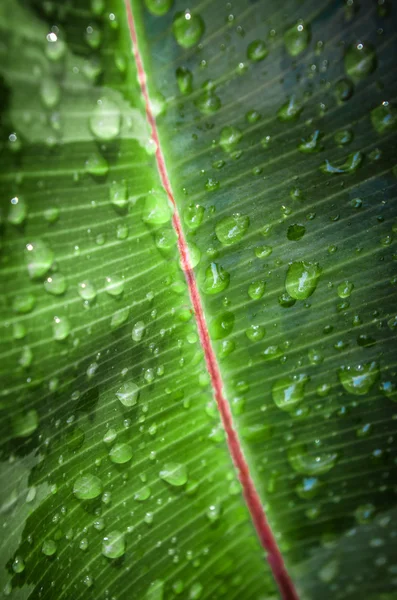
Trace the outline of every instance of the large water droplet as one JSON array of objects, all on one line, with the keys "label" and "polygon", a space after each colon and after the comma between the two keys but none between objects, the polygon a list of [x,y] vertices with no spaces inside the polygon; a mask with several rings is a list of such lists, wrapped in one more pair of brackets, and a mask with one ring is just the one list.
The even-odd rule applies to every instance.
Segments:
[{"label": "large water droplet", "polygon": [[91,301],[95,300],[97,293],[97,291],[93,283],[88,280],[87,280],[80,282],[77,287],[78,293],[83,300],[87,301]]},{"label": "large water droplet", "polygon": [[309,381],[309,377],[303,373],[299,375],[287,376],[279,379],[272,385],[272,394],[273,400],[278,407],[279,408],[288,412],[293,410],[303,401],[304,397],[305,385]]},{"label": "large water droplet", "polygon": [[397,127],[397,108],[388,101],[384,101],[382,104],[371,111],[371,121],[373,126],[378,133],[383,133],[391,131]]},{"label": "large water droplet", "polygon": [[198,43],[204,33],[205,27],[204,22],[200,15],[196,14],[192,14],[188,9],[184,12],[179,12],[175,15],[172,27],[172,30],[177,43],[184,48],[190,48]]},{"label": "large water droplet", "polygon": [[358,43],[350,46],[345,55],[344,61],[345,71],[349,77],[364,78],[375,70],[377,62],[375,50],[371,44],[359,42]]},{"label": "large water droplet", "polygon": [[129,408],[136,405],[138,400],[140,391],[138,386],[134,382],[131,381],[123,383],[116,393],[116,396],[125,407]]},{"label": "large water droplet", "polygon": [[289,449],[288,454],[288,459],[293,469],[299,474],[316,476],[329,472],[336,464],[338,456],[335,452],[312,455],[308,453],[307,448],[303,445],[299,445]]},{"label": "large water droplet", "polygon": [[101,480],[97,476],[88,473],[84,475],[77,478],[74,484],[73,489],[73,495],[80,500],[90,500],[98,497],[102,493],[103,489],[103,485]]},{"label": "large water droplet", "polygon": [[248,45],[247,50],[247,58],[254,62],[258,62],[264,60],[268,54],[268,50],[265,42],[261,40],[254,40]]},{"label": "large water droplet", "polygon": [[171,485],[177,487],[185,485],[187,481],[187,470],[185,465],[178,463],[169,462],[165,464],[163,468],[159,473],[159,477]]},{"label": "large water droplet", "polygon": [[198,204],[191,204],[184,210],[184,222],[190,229],[194,230],[198,228],[203,221],[204,213],[204,207]]},{"label": "large water droplet", "polygon": [[109,457],[112,462],[116,464],[123,464],[131,460],[133,454],[131,446],[125,443],[114,444],[109,453]]},{"label": "large water droplet", "polygon": [[288,53],[293,57],[297,56],[306,49],[309,43],[311,38],[311,34],[310,25],[305,23],[303,20],[299,20],[298,22],[287,30],[284,35],[284,42]]},{"label": "large water droplet", "polygon": [[164,596],[164,581],[160,580],[154,580],[150,585],[146,592],[145,597],[144,595],[144,600],[163,600]]},{"label": "large water droplet", "polygon": [[166,194],[162,192],[155,192],[146,196],[142,213],[142,220],[146,223],[153,226],[162,225],[170,221],[172,215]]},{"label": "large water droplet", "polygon": [[38,279],[45,275],[52,265],[54,258],[54,253],[44,240],[36,240],[26,244],[26,257],[28,273],[31,279]]},{"label": "large water droplet", "polygon": [[291,264],[287,272],[285,283],[286,290],[291,297],[297,300],[303,300],[308,298],[315,290],[321,273],[321,269],[317,263],[311,263],[303,261],[298,261]]},{"label": "large water droplet", "polygon": [[119,135],[121,123],[121,118],[120,109],[114,101],[107,97],[103,97],[98,100],[90,118],[90,125],[92,133],[100,140],[105,141],[111,141]]},{"label": "large water droplet", "polygon": [[20,314],[25,314],[31,312],[35,306],[36,300],[34,295],[30,293],[23,294],[19,294],[13,299],[12,306],[13,311]]},{"label": "large water droplet", "polygon": [[66,339],[69,335],[71,331],[71,325],[69,320],[67,317],[63,317],[55,316],[53,320],[53,335],[54,339],[58,341],[62,341]]},{"label": "large water droplet", "polygon": [[338,374],[340,382],[347,392],[354,395],[364,395],[368,393],[378,378],[379,374],[379,367],[377,362],[374,361],[369,363],[361,364],[355,367],[351,366],[344,366],[339,369]]},{"label": "large water droplet", "polygon": [[66,279],[61,273],[57,272],[47,277],[44,283],[44,287],[47,292],[54,295],[62,295],[66,291],[67,287]]},{"label": "large water droplet", "polygon": [[176,71],[176,76],[178,87],[181,93],[185,95],[190,93],[193,88],[193,76],[190,70],[184,67],[179,67]]},{"label": "large water droplet", "polygon": [[235,315],[231,312],[223,312],[215,317],[211,322],[209,328],[211,338],[216,340],[224,338],[230,334],[233,329],[235,320]]},{"label": "large water droplet", "polygon": [[102,554],[106,557],[112,559],[116,559],[124,555],[126,547],[124,534],[117,530],[108,533],[103,539],[102,548]]},{"label": "large water droplet", "polygon": [[210,295],[219,293],[225,290],[228,286],[230,281],[230,277],[229,273],[224,270],[223,267],[218,264],[213,262],[206,269],[202,275],[202,279],[201,288],[203,292]]},{"label": "large water droplet", "polygon": [[26,219],[28,211],[27,205],[22,197],[13,197],[10,202],[9,211],[7,217],[8,222],[16,226],[23,224]]},{"label": "large water droplet", "polygon": [[224,151],[229,153],[233,151],[241,139],[242,135],[241,131],[235,126],[225,126],[221,131],[219,141],[220,145]]},{"label": "large water droplet", "polygon": [[105,282],[106,282],[105,289],[107,293],[111,296],[116,297],[120,297],[123,292],[125,283],[122,277],[116,275],[114,276],[107,276]]},{"label": "large water droplet", "polygon": [[235,212],[232,216],[226,217],[217,223],[215,230],[218,240],[224,245],[231,245],[241,241],[249,226],[249,217]]}]

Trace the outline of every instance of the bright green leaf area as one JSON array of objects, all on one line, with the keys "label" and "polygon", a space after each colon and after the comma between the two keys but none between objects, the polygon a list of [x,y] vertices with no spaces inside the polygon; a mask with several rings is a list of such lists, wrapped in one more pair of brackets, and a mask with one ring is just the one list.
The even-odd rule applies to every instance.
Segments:
[{"label": "bright green leaf area", "polygon": [[[123,0],[0,0],[1,359],[0,426],[0,593],[12,599],[65,600],[83,598],[133,600],[209,599],[274,600],[280,597],[250,519],[229,454],[214,400],[171,221],[172,211],[160,181],[131,45]],[[278,544],[302,600],[392,600],[397,594],[396,461],[396,284],[396,122],[396,9],[390,2],[319,0],[213,1],[132,0],[132,6],[151,99],[170,180],[188,244],[208,326],[243,449]]]}]

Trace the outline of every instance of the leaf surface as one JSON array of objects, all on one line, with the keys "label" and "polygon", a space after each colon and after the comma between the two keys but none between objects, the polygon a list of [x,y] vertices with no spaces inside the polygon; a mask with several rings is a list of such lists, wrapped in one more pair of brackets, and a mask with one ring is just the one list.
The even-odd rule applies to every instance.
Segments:
[{"label": "leaf surface", "polygon": [[[51,2],[0,2],[1,54],[2,309],[1,480],[1,586],[10,598],[201,598],[273,599],[280,596],[260,543],[235,472],[216,401],[215,371],[221,375],[221,387],[252,479],[299,598],[391,600],[395,594],[396,377],[395,254],[396,137],[395,12],[390,3],[295,2],[195,2],[189,8],[179,0],[107,1]],[[137,39],[132,52],[130,8]]]}]

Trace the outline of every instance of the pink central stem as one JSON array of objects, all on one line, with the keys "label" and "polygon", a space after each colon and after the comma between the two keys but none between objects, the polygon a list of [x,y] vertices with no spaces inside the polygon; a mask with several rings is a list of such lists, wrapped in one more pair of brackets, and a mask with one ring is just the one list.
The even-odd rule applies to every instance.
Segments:
[{"label": "pink central stem", "polygon": [[125,0],[128,22],[141,90],[144,98],[147,118],[151,128],[151,136],[156,145],[156,160],[162,184],[174,208],[173,225],[177,235],[179,251],[197,324],[198,331],[220,416],[227,438],[227,444],[241,483],[244,497],[254,526],[261,543],[266,552],[268,561],[282,596],[283,600],[299,600],[295,587],[286,569],[283,558],[265,514],[260,498],[255,486],[237,434],[234,426],[230,406],[223,392],[223,384],[218,364],[212,347],[201,301],[190,260],[187,243],[182,228],[180,218],[168,175],[165,162],[160,143],[156,122],[151,107],[142,58],[139,50],[134,18],[129,0]]}]

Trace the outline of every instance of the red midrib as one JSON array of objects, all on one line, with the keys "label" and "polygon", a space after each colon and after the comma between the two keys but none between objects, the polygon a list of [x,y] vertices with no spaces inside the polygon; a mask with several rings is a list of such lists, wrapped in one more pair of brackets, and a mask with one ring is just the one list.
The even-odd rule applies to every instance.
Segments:
[{"label": "red midrib", "polygon": [[234,428],[230,406],[223,392],[223,384],[217,361],[211,344],[199,293],[193,271],[191,267],[187,243],[182,229],[180,217],[166,169],[165,159],[161,147],[156,122],[151,107],[142,58],[139,51],[137,35],[130,0],[125,0],[128,22],[141,90],[144,98],[147,118],[151,128],[151,136],[156,145],[156,160],[162,184],[174,208],[173,225],[177,235],[179,252],[189,291],[208,371],[210,376],[214,394],[227,439],[228,448],[238,473],[246,503],[261,543],[266,552],[268,561],[282,596],[283,600],[299,600],[295,587],[286,569],[282,556],[264,512],[260,498],[255,486],[237,434]]}]

